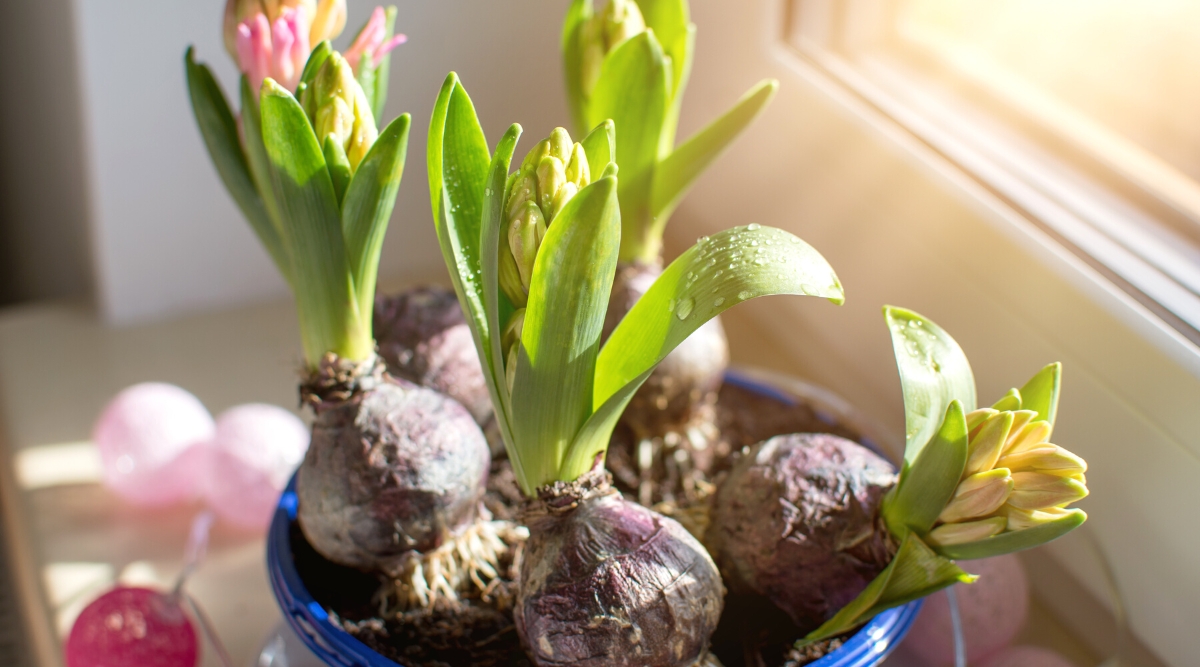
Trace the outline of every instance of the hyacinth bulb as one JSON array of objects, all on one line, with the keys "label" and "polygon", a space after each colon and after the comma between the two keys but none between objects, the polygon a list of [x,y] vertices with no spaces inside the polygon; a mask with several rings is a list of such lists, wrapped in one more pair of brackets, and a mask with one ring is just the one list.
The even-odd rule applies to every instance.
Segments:
[{"label": "hyacinth bulb", "polygon": [[263,530],[269,523],[279,496],[291,475],[303,460],[310,438],[308,430],[304,423],[292,413],[277,406],[262,404],[248,404],[235,407],[221,414],[217,419],[215,434],[209,446],[209,476],[203,492],[208,504],[224,520],[244,529]]},{"label": "hyacinth bulb", "polygon": [[118,587],[101,596],[86,607],[77,618],[64,645],[64,659],[66,667],[195,667],[199,661],[200,650],[196,630],[177,600],[164,593],[141,587]]},{"label": "hyacinth bulb", "polygon": [[[966,645],[968,662],[973,665],[1009,645],[1027,622],[1029,607],[1029,586],[1023,566],[1017,556],[1010,554],[964,563],[964,567],[981,578],[971,585],[958,584],[954,586]],[[905,649],[925,665],[940,667],[954,664],[954,646],[949,603],[945,592],[938,592],[928,598],[904,645]]]},{"label": "hyacinth bulb", "polygon": [[202,448],[194,446],[212,439],[215,429],[213,418],[196,397],[177,386],[160,383],[145,383],[132,386],[119,393],[104,410],[94,426],[93,439],[102,460],[104,483],[113,491],[130,502],[150,506],[169,504],[194,497],[199,491]]},{"label": "hyacinth bulb", "polygon": [[1031,646],[1017,646],[1004,650],[982,663],[982,667],[1076,667],[1076,665],[1052,650]]}]

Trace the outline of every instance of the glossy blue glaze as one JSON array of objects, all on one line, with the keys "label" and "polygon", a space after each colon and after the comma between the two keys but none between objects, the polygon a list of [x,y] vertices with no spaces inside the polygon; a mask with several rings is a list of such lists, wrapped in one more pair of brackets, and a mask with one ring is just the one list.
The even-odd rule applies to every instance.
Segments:
[{"label": "glossy blue glaze", "polygon": [[[400,667],[395,662],[380,655],[331,621],[327,612],[310,594],[296,571],[292,555],[289,534],[296,515],[295,476],[280,499],[267,536],[267,567],[271,586],[285,619],[305,645],[321,660],[334,667]],[[809,665],[809,667],[873,667],[880,664],[903,638],[916,618],[923,601],[919,600],[884,612],[873,619],[836,651]],[[794,400],[774,387],[730,374],[729,381],[792,405]]]}]

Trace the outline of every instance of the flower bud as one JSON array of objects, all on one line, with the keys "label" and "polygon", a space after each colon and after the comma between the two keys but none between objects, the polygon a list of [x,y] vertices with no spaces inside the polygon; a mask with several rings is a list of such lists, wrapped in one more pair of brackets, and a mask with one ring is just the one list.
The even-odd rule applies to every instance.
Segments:
[{"label": "flower bud", "polygon": [[604,31],[605,51],[611,51],[625,41],[645,31],[646,25],[638,4],[633,0],[611,0],[599,17]]},{"label": "flower bud", "polygon": [[952,499],[939,516],[939,521],[948,524],[985,516],[994,512],[1004,504],[1014,487],[1014,482],[1007,469],[1000,468],[972,475],[960,483]]},{"label": "flower bud", "polygon": [[589,96],[599,78],[604,58],[614,49],[629,39],[646,31],[646,25],[639,7],[634,0],[611,0],[602,12],[592,17],[583,27],[581,38],[583,42],[581,82],[585,96]]},{"label": "flower bud", "polygon": [[378,137],[378,132],[367,100],[349,65],[342,56],[334,52],[324,61],[311,83],[303,90],[301,102],[318,138],[322,143],[330,135],[344,150],[353,173]]},{"label": "flower bud", "polygon": [[[557,157],[550,155],[542,158],[537,167],[538,195],[538,205],[548,214],[559,190],[566,182],[565,168],[563,162]],[[551,215],[545,216],[552,219]]]},{"label": "flower bud", "polygon": [[590,182],[591,178],[589,166],[585,152],[581,144],[575,144],[572,148],[569,161],[567,163],[565,174],[567,181],[574,184],[579,190],[587,186]]},{"label": "flower bud", "polygon": [[1029,422],[1020,429],[1013,428],[1004,447],[1004,456],[1022,452],[1040,446],[1048,441],[1052,431],[1051,425],[1043,420]]},{"label": "flower bud", "polygon": [[968,432],[973,438],[977,429],[986,422],[988,418],[999,412],[990,408],[981,408],[971,412],[966,415],[966,423]]},{"label": "flower bud", "polygon": [[347,15],[346,0],[321,0],[314,11],[314,16],[310,32],[310,43],[315,45],[323,41],[334,39],[341,34],[346,23]]},{"label": "flower bud", "polygon": [[556,217],[562,209],[578,192],[578,187],[575,183],[568,181],[560,187],[555,197],[550,209],[550,218]]},{"label": "flower bud", "polygon": [[498,269],[498,282],[501,289],[515,307],[524,308],[527,304],[528,296],[521,282],[520,274],[508,243],[502,240],[499,250],[500,254]]},{"label": "flower bud", "polygon": [[537,252],[546,231],[546,224],[541,209],[532,202],[526,202],[516,217],[511,220],[508,232],[508,243],[517,268],[519,272],[521,284],[526,294],[528,293]]},{"label": "flower bud", "polygon": [[1008,504],[1015,508],[1025,510],[1036,510],[1065,505],[1083,499],[1089,494],[1084,481],[1070,477],[1062,477],[1039,472],[1019,472],[1012,474],[1014,486],[1007,500]]},{"label": "flower bud", "polygon": [[970,438],[968,450],[968,458],[964,474],[971,475],[992,469],[1000,457],[1004,445],[1008,437],[1014,421],[1013,412],[999,412],[987,418],[976,435]]},{"label": "flower bud", "polygon": [[1008,521],[1003,517],[993,517],[986,519],[963,523],[946,524],[933,529],[927,536],[927,541],[934,546],[948,546],[973,542],[992,537],[1004,531]]},{"label": "flower bud", "polygon": [[1072,477],[1084,474],[1087,469],[1087,464],[1082,458],[1054,444],[1045,443],[1033,448],[1020,452],[1007,455],[1001,458],[998,465],[1009,468],[1016,472],[1038,472],[1063,477]]},{"label": "flower bud", "polygon": [[1051,507],[1040,510],[1021,510],[1007,504],[997,513],[1007,519],[1007,530],[1014,531],[1036,527],[1059,519],[1072,513],[1068,510],[1056,507]]},{"label": "flower bud", "polygon": [[402,34],[387,38],[387,14],[383,7],[376,7],[367,23],[357,36],[351,46],[344,52],[344,56],[357,75],[364,58],[368,60],[371,67],[378,67],[384,56],[397,46],[406,42],[406,36]]}]

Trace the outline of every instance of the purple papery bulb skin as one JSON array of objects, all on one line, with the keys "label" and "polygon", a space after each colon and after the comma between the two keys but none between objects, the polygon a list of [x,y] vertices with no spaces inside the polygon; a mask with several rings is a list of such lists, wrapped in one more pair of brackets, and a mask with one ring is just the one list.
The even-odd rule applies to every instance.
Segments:
[{"label": "purple papery bulb skin", "polygon": [[477,354],[472,335],[454,291],[443,287],[426,286],[410,289],[396,295],[376,297],[373,329],[380,353],[392,375],[438,391],[453,398],[469,410],[478,423],[485,424],[492,415],[491,399]]},{"label": "purple papery bulb skin", "polygon": [[523,552],[515,617],[517,630],[534,664],[540,667],[576,666],[581,667],[681,667],[694,665],[704,658],[723,606],[724,589],[714,563],[701,544],[677,522],[627,500],[610,490],[578,501],[572,507],[528,517],[530,536]]},{"label": "purple papery bulb skin", "polygon": [[715,495],[712,521],[704,539],[733,593],[763,595],[791,617],[803,634],[815,629],[851,601],[889,564],[895,549],[878,513],[883,496],[897,481],[892,464],[855,442],[829,434],[795,434],[775,437],[755,445],[742,455]]},{"label": "purple papery bulb skin", "polygon": [[389,572],[398,567],[411,551],[429,552],[476,519],[491,462],[487,443],[471,415],[458,402],[429,389],[387,377],[367,389],[356,391],[345,400],[324,402],[317,406],[311,445],[300,468],[297,481],[298,521],[307,539],[320,554],[337,563],[369,571]]}]

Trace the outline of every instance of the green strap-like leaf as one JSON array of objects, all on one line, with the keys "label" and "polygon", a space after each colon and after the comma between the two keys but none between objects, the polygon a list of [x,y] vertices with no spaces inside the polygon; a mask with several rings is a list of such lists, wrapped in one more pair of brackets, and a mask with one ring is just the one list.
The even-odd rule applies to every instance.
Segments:
[{"label": "green strap-like leaf", "polygon": [[583,27],[593,14],[593,0],[572,0],[565,17],[561,39],[561,46],[566,90],[576,133],[585,132],[590,126],[587,121],[586,101],[583,94],[581,77],[582,69],[582,47],[581,38]]},{"label": "green strap-like leaf", "polygon": [[[482,292],[488,332],[502,332],[502,295],[498,280],[499,250],[503,232],[505,186],[513,154],[522,131],[521,125],[513,124],[501,139],[492,160],[484,196],[480,246],[481,250]],[[505,443],[512,448],[512,406],[507,384],[500,335],[491,335],[489,339],[484,360],[484,371],[499,427]],[[524,479],[525,474],[518,453],[510,456],[517,479]]]},{"label": "green strap-like leaf", "polygon": [[189,47],[185,56],[185,68],[189,93],[194,114],[209,154],[225,186],[285,279],[290,282],[290,262],[284,249],[282,240],[268,213],[266,206],[255,183],[239,139],[237,126],[224,94],[208,67],[194,62],[194,48]]},{"label": "green strap-like leaf", "polygon": [[431,119],[430,136],[427,148],[432,209],[442,252],[467,318],[474,330],[480,359],[486,359],[490,346],[486,315],[481,297],[480,252],[482,205],[491,155],[470,98],[455,74],[451,73],[447,78],[440,93]]},{"label": "green strap-like leaf", "polygon": [[884,314],[892,339],[895,357],[902,385],[906,415],[906,439],[905,462],[911,465],[938,429],[950,403],[957,399],[962,405],[964,412],[974,411],[976,404],[975,384],[968,361],[958,344],[943,330],[931,321],[912,311],[885,305]]},{"label": "green strap-like leaf", "polygon": [[959,560],[968,560],[986,558],[1015,552],[1039,546],[1054,540],[1075,529],[1086,521],[1087,515],[1082,509],[1072,508],[1069,514],[1051,522],[1030,528],[1004,533],[975,542],[935,548],[944,557]]},{"label": "green strap-like leaf", "polygon": [[362,161],[349,183],[341,206],[343,233],[348,262],[357,296],[358,314],[369,329],[371,324],[379,262],[384,238],[393,211],[405,164],[411,117],[403,113],[385,128]]},{"label": "green strap-like leaf", "polygon": [[956,400],[950,403],[940,428],[912,465],[906,465],[897,485],[884,499],[881,512],[892,535],[898,538],[911,530],[922,536],[932,529],[940,514],[952,497],[965,469],[968,453],[968,435],[964,412],[960,403]]},{"label": "green strap-like leaf", "polygon": [[616,136],[615,125],[611,119],[598,125],[580,142],[585,152],[593,179],[599,178],[608,164],[614,162],[616,158]]},{"label": "green strap-like leaf", "polygon": [[[663,130],[660,138],[659,151],[660,161],[674,151],[679,118],[687,82],[690,77],[695,49],[696,25],[689,25],[687,31],[677,39],[675,44],[663,43],[672,68],[672,82],[671,99],[664,120]],[[683,53],[682,59],[669,55],[673,53]]]},{"label": "green strap-like leaf", "polygon": [[557,479],[566,450],[591,413],[593,389],[600,336],[616,268],[620,223],[616,178],[602,178],[581,190],[554,218],[536,255],[520,346],[512,398],[514,441],[526,474],[521,484],[526,493]]},{"label": "green strap-like leaf", "polygon": [[287,224],[286,248],[293,262],[293,282],[306,356],[310,368],[316,367],[324,353],[331,352],[352,360],[366,359],[374,352],[369,326],[364,332],[358,317],[353,288],[346,265],[339,208],[320,146],[301,107],[288,91],[267,78],[261,94],[261,106],[263,137],[269,163],[273,188]]},{"label": "green strap-like leaf", "polygon": [[881,612],[926,596],[955,583],[971,583],[979,578],[964,571],[952,562],[939,556],[910,532],[904,539],[896,555],[884,571],[874,579],[861,594],[844,607],[832,618],[797,643],[799,647],[842,634],[866,622]]},{"label": "green strap-like leaf", "polygon": [[788,232],[770,227],[751,225],[730,229],[698,242],[672,263],[626,315],[610,337],[600,355],[593,405],[597,408],[626,384],[653,366],[704,323],[736,304],[760,296],[783,294],[819,296],[840,304],[844,298],[843,288],[831,266],[814,248]]},{"label": "green strap-like leaf", "polygon": [[668,353],[706,322],[736,304],[760,296],[784,294],[821,296],[839,304],[845,299],[842,287],[832,268],[817,251],[797,237],[778,229],[752,225],[731,229],[698,242],[673,262],[629,311],[603,347],[598,358],[593,399],[594,413],[572,444],[561,474],[565,480],[588,470],[596,454],[605,450],[617,418],[642,382]]},{"label": "green strap-like leaf", "polygon": [[687,0],[638,0],[637,4],[642,14],[647,27],[652,30],[663,47],[665,55],[671,58],[673,67],[673,96],[686,85],[687,70],[690,66],[689,33],[694,33],[694,27],[690,23],[690,14]]},{"label": "green strap-like leaf", "polygon": [[661,240],[648,237],[651,220],[650,197],[655,168],[659,156],[658,147],[670,96],[669,85],[671,76],[660,45],[652,31],[646,31],[624,42],[605,58],[600,77],[589,103],[586,127],[594,127],[607,119],[613,120],[619,134],[616,153],[622,176],[620,180],[620,200],[622,220],[621,259],[626,261],[646,256],[657,260]]},{"label": "green strap-like leaf", "polygon": [[778,81],[766,80],[754,87],[733,107],[723,115],[693,136],[665,159],[657,168],[653,185],[652,210],[655,220],[656,233],[661,234],[667,220],[695,180],[712,162],[757,116],[773,97],[778,88]]},{"label": "green strap-like leaf", "polygon": [[1019,391],[1021,399],[1021,409],[1032,410],[1038,413],[1037,420],[1046,420],[1052,427],[1056,419],[1061,381],[1062,365],[1058,361],[1045,367],[1026,383]]},{"label": "green strap-like leaf", "polygon": [[[242,131],[244,138],[244,146],[252,178],[285,254],[287,246],[286,239],[288,232],[283,222],[282,214],[271,179],[271,171],[262,135],[262,118],[257,96],[251,91],[247,78],[242,75],[240,82]],[[287,260],[286,275],[291,283],[292,259]]]}]

